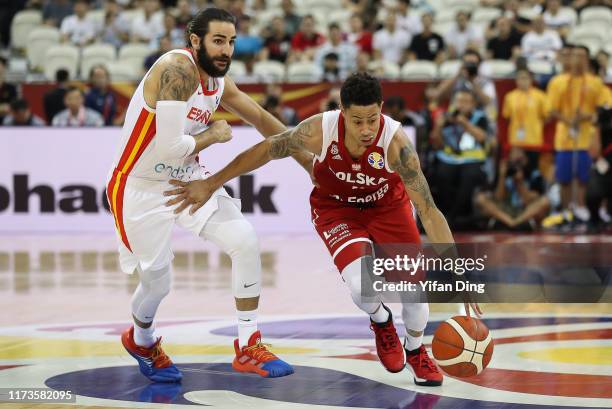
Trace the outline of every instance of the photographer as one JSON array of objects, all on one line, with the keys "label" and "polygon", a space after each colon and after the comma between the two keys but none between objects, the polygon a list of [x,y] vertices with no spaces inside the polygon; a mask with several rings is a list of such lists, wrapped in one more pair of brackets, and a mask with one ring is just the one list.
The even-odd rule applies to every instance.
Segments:
[{"label": "photographer", "polygon": [[438,116],[432,135],[432,145],[436,151],[436,162],[434,166],[434,178],[437,189],[437,203],[451,225],[455,228],[461,227],[464,222],[469,222],[472,211],[472,200],[475,190],[483,185],[486,180],[483,166],[487,158],[489,131],[489,123],[483,111],[476,108],[476,99],[474,93],[469,90],[461,90],[455,93],[454,102],[454,109],[443,116]]},{"label": "photographer", "polygon": [[[595,165],[591,171],[591,175],[587,186],[586,197],[586,203],[591,215],[590,224],[592,229],[598,230],[606,223],[610,221],[609,218],[612,213],[612,171],[610,168],[612,164],[612,92],[608,92],[608,105],[598,109],[599,138],[597,141],[597,158],[595,161]],[[607,200],[607,211],[599,211],[604,200]]]},{"label": "photographer", "polygon": [[436,99],[441,102],[451,99],[452,100],[457,92],[464,89],[471,90],[474,94],[476,98],[476,106],[485,111],[490,122],[496,120],[497,103],[496,98],[496,91],[493,82],[479,74],[480,65],[482,61],[479,52],[472,50],[467,50],[462,58],[462,66],[458,73],[453,77],[442,81],[436,90]]},{"label": "photographer", "polygon": [[494,192],[481,192],[476,194],[474,202],[479,210],[485,215],[491,218],[489,225],[490,229],[495,226],[495,222],[499,222],[511,229],[527,227],[533,230],[549,211],[550,203],[545,194],[545,186],[544,181],[538,170],[529,167],[527,155],[520,147],[512,147],[508,158],[501,161],[499,167],[497,184]]}]

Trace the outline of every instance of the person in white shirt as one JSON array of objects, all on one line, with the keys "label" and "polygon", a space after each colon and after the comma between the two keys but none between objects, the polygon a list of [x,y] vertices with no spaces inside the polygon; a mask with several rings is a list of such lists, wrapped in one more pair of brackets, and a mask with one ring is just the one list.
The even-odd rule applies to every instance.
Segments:
[{"label": "person in white shirt", "polygon": [[525,34],[522,39],[521,46],[522,55],[527,58],[528,61],[540,60],[553,62],[556,56],[556,52],[562,47],[562,42],[561,38],[557,32],[553,30],[548,30],[545,25],[544,20],[540,15],[532,21],[532,30]]},{"label": "person in white shirt", "polygon": [[78,87],[71,87],[67,89],[64,99],[66,109],[60,112],[53,117],[52,126],[57,127],[100,127],[104,125],[104,120],[101,114],[92,109],[85,107],[83,93]]},{"label": "person in white shirt", "polygon": [[384,27],[375,33],[373,39],[373,46],[376,59],[388,61],[398,64],[402,64],[406,58],[406,53],[411,41],[411,34],[398,28],[395,13],[389,12],[385,19]]},{"label": "person in white shirt", "polygon": [[546,4],[546,11],[543,15],[543,17],[545,24],[548,29],[555,30],[558,32],[561,37],[566,37],[573,23],[571,16],[567,14],[561,13],[561,0],[548,0]]},{"label": "person in white shirt", "polygon": [[159,10],[159,0],[145,0],[143,8],[144,13],[135,17],[132,23],[131,32],[131,41],[136,42],[150,43],[150,41],[160,37],[164,34],[163,15]]},{"label": "person in white shirt", "polygon": [[472,25],[470,25],[470,14],[465,11],[458,11],[455,18],[456,24],[447,33],[444,40],[447,46],[448,53],[450,58],[460,58],[468,48],[478,50],[483,42],[483,36],[479,29]]},{"label": "person in white shirt", "polygon": [[88,10],[88,2],[85,0],[76,0],[74,6],[74,14],[66,17],[61,23],[60,30],[63,42],[70,42],[78,46],[83,46],[92,42],[96,34],[96,28],[94,22],[86,18],[86,14]]},{"label": "person in white shirt", "polygon": [[417,14],[411,11],[411,0],[399,0],[397,7],[397,24],[398,28],[408,32],[413,36],[414,36],[422,32],[423,27],[422,26],[420,18]]},{"label": "person in white shirt", "polygon": [[355,69],[358,50],[355,45],[343,40],[340,26],[336,23],[331,23],[329,26],[329,32],[328,41],[318,48],[315,57],[315,63],[323,69],[323,63],[326,56],[331,53],[337,54],[338,58],[338,67],[340,71],[340,77],[345,78]]}]

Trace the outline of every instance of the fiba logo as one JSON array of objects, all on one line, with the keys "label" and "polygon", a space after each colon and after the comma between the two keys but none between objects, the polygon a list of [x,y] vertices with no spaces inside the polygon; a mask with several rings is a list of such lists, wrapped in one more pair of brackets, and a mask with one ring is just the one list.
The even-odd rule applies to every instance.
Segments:
[{"label": "fiba logo", "polygon": [[373,168],[378,169],[382,169],[384,166],[384,160],[381,154],[377,152],[373,152],[369,154],[368,158],[368,162]]}]

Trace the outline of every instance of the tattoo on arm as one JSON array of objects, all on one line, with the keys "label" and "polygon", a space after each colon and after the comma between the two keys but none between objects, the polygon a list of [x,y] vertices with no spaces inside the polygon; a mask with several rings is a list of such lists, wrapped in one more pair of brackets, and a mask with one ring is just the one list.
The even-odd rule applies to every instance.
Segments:
[{"label": "tattoo on arm", "polygon": [[421,170],[418,156],[409,141],[405,146],[400,149],[399,157],[395,162],[391,164],[392,168],[397,171],[405,185],[409,189],[419,194],[422,200],[412,200],[420,216],[435,207],[428,184]]},{"label": "tattoo on arm", "polygon": [[271,157],[274,159],[284,158],[301,151],[305,149],[306,140],[312,136],[312,126],[309,119],[301,123],[291,130],[286,131],[278,135],[269,138],[271,143],[269,152]]},{"label": "tattoo on arm", "polygon": [[180,58],[165,66],[160,76],[159,89],[157,100],[172,100],[187,101],[195,91],[198,85],[198,79],[192,63],[188,59]]}]

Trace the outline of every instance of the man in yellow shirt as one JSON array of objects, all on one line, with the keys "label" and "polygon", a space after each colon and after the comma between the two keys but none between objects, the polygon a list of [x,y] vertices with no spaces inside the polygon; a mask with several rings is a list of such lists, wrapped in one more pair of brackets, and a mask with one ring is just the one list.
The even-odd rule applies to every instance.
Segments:
[{"label": "man in yellow shirt", "polygon": [[528,167],[532,170],[538,167],[539,152],[541,151],[544,142],[543,137],[543,130],[544,124],[549,114],[549,110],[548,101],[545,93],[532,85],[532,77],[530,72],[525,69],[519,69],[516,74],[516,80],[517,88],[510,92],[505,96],[502,108],[502,113],[503,117],[509,120],[508,133],[508,142],[511,147],[520,147],[526,153],[528,160]]},{"label": "man in yellow shirt", "polygon": [[[596,129],[595,124],[597,107],[605,98],[606,87],[600,78],[588,73],[589,55],[588,48],[579,45],[573,47],[571,53],[571,72],[559,75],[551,80],[548,91],[549,102],[553,116],[557,119],[555,134],[556,166],[556,179],[561,185],[561,204],[564,209],[568,209],[573,200],[574,212],[577,217],[584,220],[588,219],[588,212],[585,206],[585,187],[588,180],[591,161],[588,151],[592,143]],[[571,182],[576,183],[575,197],[572,197]]]}]

